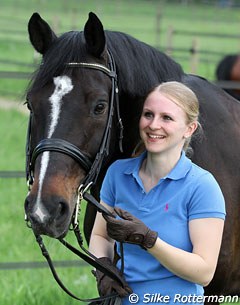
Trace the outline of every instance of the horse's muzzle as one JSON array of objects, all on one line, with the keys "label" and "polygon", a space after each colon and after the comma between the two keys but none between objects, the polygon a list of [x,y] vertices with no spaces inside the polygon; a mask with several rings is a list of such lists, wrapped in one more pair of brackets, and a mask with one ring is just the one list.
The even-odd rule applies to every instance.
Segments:
[{"label": "horse's muzzle", "polygon": [[58,196],[51,195],[50,198],[45,198],[44,201],[39,201],[34,195],[29,195],[25,201],[25,211],[27,219],[30,223],[35,235],[46,235],[50,237],[56,238],[60,238],[64,237],[67,233],[71,222],[72,214],[70,210],[69,205],[64,199]]}]

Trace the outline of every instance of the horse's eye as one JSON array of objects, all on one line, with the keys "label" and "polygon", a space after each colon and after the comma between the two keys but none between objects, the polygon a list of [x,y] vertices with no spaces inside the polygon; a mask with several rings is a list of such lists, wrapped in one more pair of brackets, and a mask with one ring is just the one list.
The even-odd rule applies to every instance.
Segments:
[{"label": "horse's eye", "polygon": [[29,111],[32,111],[31,105],[27,102],[26,103],[27,107]]},{"label": "horse's eye", "polygon": [[24,105],[26,105],[29,111],[32,112],[32,108],[28,98],[26,98],[26,102],[25,100]]},{"label": "horse's eye", "polygon": [[104,114],[106,107],[106,103],[100,102],[102,103],[98,103],[95,107],[94,110],[94,114],[98,115],[100,114]]}]

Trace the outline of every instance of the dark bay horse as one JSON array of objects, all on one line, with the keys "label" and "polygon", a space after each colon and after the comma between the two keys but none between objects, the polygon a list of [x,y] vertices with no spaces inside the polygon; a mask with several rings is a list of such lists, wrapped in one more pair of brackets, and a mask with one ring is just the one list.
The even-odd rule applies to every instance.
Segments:
[{"label": "dark bay horse", "polygon": [[235,98],[239,100],[240,100],[240,54],[229,54],[225,56],[218,62],[215,73],[217,81],[232,81],[238,83],[239,88],[233,88],[235,87],[229,88],[224,88],[225,91]]},{"label": "dark bay horse", "polygon": [[[31,122],[29,127],[27,151],[27,169],[31,182],[31,189],[25,201],[25,210],[35,234],[45,234],[51,237],[58,238],[66,235],[74,213],[78,188],[86,179],[99,158],[105,156],[96,167],[98,173],[94,176],[95,182],[90,191],[97,199],[103,177],[108,166],[116,159],[130,156],[139,140],[138,123],[143,101],[149,89],[161,82],[173,80],[180,81],[191,87],[198,97],[200,103],[201,121],[205,135],[200,142],[197,138],[192,142],[193,154],[193,161],[213,173],[220,184],[226,200],[227,210],[227,217],[222,246],[217,269],[214,279],[206,289],[206,295],[240,295],[240,185],[239,181],[240,169],[240,106],[239,102],[217,87],[201,77],[185,74],[179,64],[164,54],[124,33],[104,30],[101,21],[91,12],[82,32],[72,31],[57,37],[48,24],[35,12],[30,19],[28,28],[31,42],[36,51],[42,54],[42,62],[31,83],[27,96],[27,103],[31,113]],[[88,206],[85,218],[85,236],[89,239],[95,215],[95,209]],[[120,117],[124,127],[122,143],[123,153],[119,146],[119,127]]]}]

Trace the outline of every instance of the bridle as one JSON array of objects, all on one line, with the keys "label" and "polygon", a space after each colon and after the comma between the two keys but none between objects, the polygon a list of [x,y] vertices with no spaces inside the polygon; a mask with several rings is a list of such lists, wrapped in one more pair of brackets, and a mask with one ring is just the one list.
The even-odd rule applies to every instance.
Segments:
[{"label": "bridle", "polygon": [[[87,154],[81,151],[78,147],[67,141],[56,138],[48,138],[41,140],[32,151],[31,143],[32,111],[30,114],[27,134],[26,151],[26,174],[27,184],[30,192],[34,179],[34,168],[37,157],[42,153],[46,151],[52,151],[62,153],[67,155],[74,159],[87,173],[86,177],[78,188],[77,195],[77,200],[74,215],[72,221],[73,230],[75,234],[78,243],[82,252],[72,246],[63,239],[58,239],[62,244],[78,256],[113,279],[117,281],[123,286],[123,282],[121,278],[89,252],[83,245],[83,241],[79,227],[78,217],[80,204],[83,199],[94,205],[97,210],[110,216],[114,217],[111,213],[96,200],[88,191],[97,179],[104,159],[109,153],[112,125],[114,114],[116,108],[116,113],[120,132],[119,137],[119,147],[122,152],[123,126],[120,114],[118,93],[117,76],[115,63],[111,53],[107,51],[108,54],[109,68],[103,65],[95,63],[77,62],[71,62],[66,64],[67,67],[89,69],[97,70],[102,72],[111,78],[111,97],[109,103],[109,108],[108,117],[104,133],[99,150],[93,162],[90,159]],[[46,258],[54,278],[62,289],[73,298],[83,302],[99,302],[108,300],[119,299],[117,294],[112,294],[108,296],[89,299],[84,299],[77,297],[66,288],[59,278],[54,267],[50,256],[46,248],[40,235],[35,235],[37,241],[44,257]],[[122,262],[121,271],[123,271],[123,250],[121,256]],[[27,216],[24,217],[28,225],[29,223]]]},{"label": "bridle", "polygon": [[109,65],[110,69],[103,65],[92,63],[79,62],[79,63],[72,62],[66,64],[67,67],[76,68],[92,69],[100,71],[104,73],[111,78],[111,95],[107,122],[101,144],[98,152],[93,162],[90,159],[87,154],[83,152],[77,147],[71,143],[62,139],[50,138],[44,139],[39,142],[31,153],[31,131],[32,111],[30,114],[26,147],[26,177],[29,185],[33,185],[34,175],[33,176],[35,162],[39,154],[43,153],[45,151],[54,151],[66,154],[76,160],[88,173],[82,185],[83,188],[92,183],[93,184],[96,182],[98,175],[102,166],[103,160],[109,153],[112,123],[114,114],[114,110],[116,106],[116,111],[120,133],[119,136],[119,145],[120,151],[123,151],[122,145],[123,133],[123,126],[120,114],[118,93],[117,76],[115,62],[110,52],[108,50]]}]

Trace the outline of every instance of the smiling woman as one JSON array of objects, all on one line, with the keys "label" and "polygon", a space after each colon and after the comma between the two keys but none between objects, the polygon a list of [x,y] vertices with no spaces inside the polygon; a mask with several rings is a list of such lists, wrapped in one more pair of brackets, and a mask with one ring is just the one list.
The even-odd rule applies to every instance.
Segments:
[{"label": "smiling woman", "polygon": [[[101,203],[111,211],[117,213],[118,219],[97,213],[96,219],[90,242],[91,251],[110,265],[113,258],[115,240],[117,243],[118,255],[120,247],[119,242],[125,242],[125,266],[124,275],[127,283],[123,289],[115,282],[97,272],[98,289],[101,296],[116,290],[123,299],[123,304],[132,304],[127,296],[132,289],[139,299],[138,304],[145,304],[145,295],[150,293],[154,295],[161,291],[161,295],[168,296],[168,304],[182,303],[175,299],[175,294],[186,295],[196,295],[203,298],[204,292],[203,287],[209,284],[215,272],[222,239],[225,214],[225,205],[223,196],[217,182],[210,173],[194,164],[186,156],[184,151],[192,135],[196,131],[198,124],[199,107],[197,98],[193,91],[180,82],[170,81],[155,87],[147,96],[144,103],[139,125],[140,135],[146,151],[137,158],[118,160],[109,167],[101,189]],[[193,300],[187,300],[186,304],[194,304]],[[145,266],[144,274],[139,266]],[[154,304],[156,300],[150,300],[149,304]]]},{"label": "smiling woman", "polygon": [[190,142],[192,134],[194,133],[198,125],[198,117],[199,111],[197,98],[191,90],[179,83],[175,82],[168,82],[160,85],[153,90],[148,96],[144,104],[143,113],[140,120],[140,134],[147,150],[153,152],[158,152],[158,150],[164,151],[168,154],[170,149],[175,149],[177,154],[184,146],[184,150],[186,150]]},{"label": "smiling woman", "polygon": [[[199,104],[196,96],[193,91],[179,83],[175,82],[170,85],[170,82],[155,87],[145,102],[145,108],[144,106],[142,117],[140,121],[140,128],[145,116],[146,121],[148,121],[147,125],[151,123],[155,123],[156,118],[152,112],[147,108],[147,104],[156,100],[155,106],[156,104],[160,108],[164,107],[164,102],[175,108],[176,112],[180,113],[183,117],[184,124],[191,124],[187,126],[192,128],[188,130],[190,133],[190,135],[185,134],[183,139],[184,143],[183,149],[189,157],[193,153],[190,144],[191,140],[193,136],[201,135],[202,129],[201,125],[198,120],[199,114]],[[158,109],[160,110],[158,123],[168,126],[171,121],[176,124],[176,118],[174,113],[166,111],[167,112],[162,111],[165,109]],[[134,151],[133,156],[139,155],[146,148],[142,139],[137,145]],[[151,135],[149,132],[149,139],[156,139],[160,137],[156,134],[154,135],[152,131]],[[162,103],[160,104],[158,103],[161,94]],[[160,138],[166,138],[165,134],[162,134]],[[162,133],[164,129],[162,128]],[[140,130],[141,133],[141,127]]]}]

